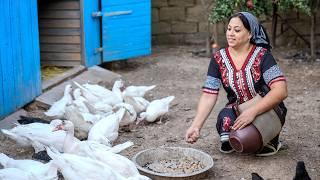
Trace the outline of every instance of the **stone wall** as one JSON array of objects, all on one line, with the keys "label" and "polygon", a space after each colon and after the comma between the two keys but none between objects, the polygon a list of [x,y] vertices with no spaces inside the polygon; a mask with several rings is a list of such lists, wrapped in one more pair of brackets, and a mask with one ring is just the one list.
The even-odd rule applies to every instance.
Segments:
[{"label": "stone wall", "polygon": [[[225,44],[225,23],[220,23],[217,25],[208,25],[208,14],[206,14],[209,10],[213,0],[152,0],[152,35],[153,44],[205,44],[208,33],[208,26],[209,28],[209,33],[215,32],[215,36],[221,46]],[[283,21],[279,20],[278,22],[277,39],[277,44],[282,45],[306,45],[301,38],[297,37],[292,30],[288,29],[287,25],[283,24]],[[310,18],[296,13],[282,14],[282,16],[289,21],[291,25],[309,41],[310,23]],[[259,18],[264,22],[263,24],[268,31],[271,31],[271,19]],[[320,28],[317,28],[316,33],[317,31],[317,44],[320,44]],[[318,13],[317,22],[318,22],[317,26],[319,27],[320,13]],[[270,37],[271,39],[271,33],[269,32]]]},{"label": "stone wall", "polygon": [[152,0],[152,26],[153,42],[156,44],[199,44],[204,43],[206,38],[208,25],[208,17],[206,14],[208,6],[213,0],[205,0],[205,5],[201,4],[201,0]]}]

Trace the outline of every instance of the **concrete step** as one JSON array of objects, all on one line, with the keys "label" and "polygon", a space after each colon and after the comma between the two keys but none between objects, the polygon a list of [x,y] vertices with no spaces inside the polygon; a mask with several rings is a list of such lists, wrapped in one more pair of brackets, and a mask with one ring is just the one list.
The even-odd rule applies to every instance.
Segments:
[{"label": "concrete step", "polygon": [[115,80],[116,80],[122,77],[121,76],[106,69],[102,68],[98,66],[93,66],[84,71],[78,75],[70,79],[65,80],[64,82],[56,86],[45,92],[38,97],[35,100],[38,105],[44,108],[48,108],[55,102],[60,99],[63,95],[65,86],[68,84],[72,84],[72,88],[73,86],[75,89],[75,85],[71,82],[75,81],[79,83],[80,84],[86,83],[99,84],[103,85],[110,89],[112,86]]},{"label": "concrete step", "polygon": [[23,109],[19,109],[19,110],[13,113],[2,120],[0,122],[0,129],[9,129],[13,128],[15,123],[18,123],[17,120],[20,119],[20,116],[27,116],[27,112]]}]

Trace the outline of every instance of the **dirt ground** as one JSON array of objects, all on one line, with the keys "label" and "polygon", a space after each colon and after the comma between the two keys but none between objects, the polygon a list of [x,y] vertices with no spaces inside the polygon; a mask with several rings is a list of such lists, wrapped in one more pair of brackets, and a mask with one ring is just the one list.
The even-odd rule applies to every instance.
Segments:
[{"label": "dirt ground", "polygon": [[[209,58],[194,56],[190,51],[199,50],[199,47],[184,46],[174,47],[154,47],[152,55],[114,64],[112,70],[122,76],[127,85],[154,85],[158,86],[145,96],[149,100],[156,99],[172,95],[176,96],[166,117],[161,123],[147,123],[137,126],[133,132],[121,132],[116,143],[120,143],[130,140],[136,144],[122,153],[130,158],[140,151],[148,148],[173,146],[197,148],[211,155],[214,161],[214,167],[210,170],[208,179],[224,179],[228,180],[251,179],[251,173],[256,172],[266,179],[277,179],[286,180],[292,179],[295,173],[296,162],[301,160],[305,162],[308,172],[312,179],[320,179],[320,142],[319,138],[320,132],[320,80],[320,62],[293,61],[292,59],[285,59],[284,54],[288,50],[278,49],[273,53],[278,57],[280,66],[284,72],[288,81],[289,96],[285,101],[288,111],[285,125],[280,136],[283,146],[276,155],[269,157],[256,157],[252,155],[244,155],[239,153],[223,154],[218,151],[219,139],[215,127],[216,115],[226,102],[225,92],[221,89],[217,105],[201,131],[201,137],[196,144],[189,144],[184,141],[185,130],[189,127],[196,112],[196,108],[201,91],[201,87],[204,82],[209,62]],[[32,150],[17,147],[14,143],[1,135],[0,151],[16,158],[31,158]]]}]

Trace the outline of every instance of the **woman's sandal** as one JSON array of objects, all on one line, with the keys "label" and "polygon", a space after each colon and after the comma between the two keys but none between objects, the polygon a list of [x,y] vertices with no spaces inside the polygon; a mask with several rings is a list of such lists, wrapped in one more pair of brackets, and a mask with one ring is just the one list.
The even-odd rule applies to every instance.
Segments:
[{"label": "woman's sandal", "polygon": [[281,142],[278,142],[277,146],[275,148],[275,145],[274,145],[270,143],[269,143],[266,145],[264,147],[260,152],[256,154],[256,156],[263,157],[270,156],[276,154],[278,152],[282,145]]}]

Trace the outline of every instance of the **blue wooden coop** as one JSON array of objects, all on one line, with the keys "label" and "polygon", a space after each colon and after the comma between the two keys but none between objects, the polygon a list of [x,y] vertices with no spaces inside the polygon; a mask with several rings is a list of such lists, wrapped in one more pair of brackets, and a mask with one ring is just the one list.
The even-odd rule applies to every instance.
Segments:
[{"label": "blue wooden coop", "polygon": [[1,12],[0,27],[0,119],[13,112],[17,109],[32,101],[36,97],[41,94],[41,74],[40,65],[71,66],[76,66],[81,65],[88,67],[106,62],[126,59],[139,56],[146,55],[151,53],[151,4],[150,0],[38,0],[0,0],[0,6]]}]

